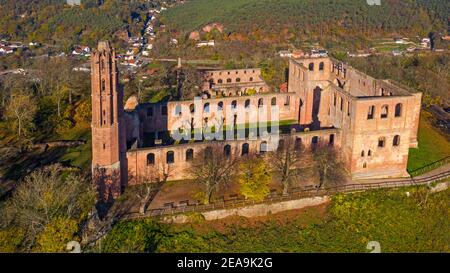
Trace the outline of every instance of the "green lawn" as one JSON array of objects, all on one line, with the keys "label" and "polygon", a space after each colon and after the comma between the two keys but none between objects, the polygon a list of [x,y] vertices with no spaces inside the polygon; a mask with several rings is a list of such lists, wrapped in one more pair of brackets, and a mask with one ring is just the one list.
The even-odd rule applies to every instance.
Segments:
[{"label": "green lawn", "polygon": [[[199,214],[191,214],[192,223],[173,225],[156,223],[151,219],[119,222],[101,243],[101,247],[91,251],[116,252],[368,252],[367,243],[374,240],[380,243],[382,252],[450,252],[450,218],[449,212],[450,190],[430,195],[425,206],[418,205],[425,200],[425,188],[410,187],[399,189],[381,190],[334,196],[330,204],[324,206],[307,208],[303,210],[289,211],[260,218],[249,219],[237,216],[217,221],[205,222]],[[407,197],[405,191],[409,191],[411,195]]]},{"label": "green lawn", "polygon": [[85,140],[86,144],[75,147],[68,148],[64,153],[57,161],[63,162],[67,162],[74,167],[78,167],[85,170],[89,169],[91,165],[91,129],[90,124],[82,124],[75,127],[57,136],[59,139],[68,140]]},{"label": "green lawn", "polygon": [[450,156],[450,141],[444,136],[435,128],[433,126],[430,120],[431,116],[430,112],[422,111],[421,115],[418,135],[419,147],[418,149],[410,149],[409,156],[408,167],[408,171],[412,171],[442,159],[446,157]]}]

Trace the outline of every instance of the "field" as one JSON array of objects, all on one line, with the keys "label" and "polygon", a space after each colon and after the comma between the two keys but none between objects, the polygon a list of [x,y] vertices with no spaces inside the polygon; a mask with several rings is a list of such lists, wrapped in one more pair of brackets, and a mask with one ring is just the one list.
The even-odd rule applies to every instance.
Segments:
[{"label": "field", "polygon": [[[217,221],[205,222],[200,215],[191,214],[191,224],[171,225],[156,223],[150,219],[122,222],[115,226],[101,243],[101,247],[95,251],[110,252],[310,252],[370,252],[366,248],[368,241],[376,241],[380,243],[382,252],[450,252],[450,218],[449,212],[450,190],[430,195],[425,205],[424,200],[426,194],[424,188],[390,189],[335,196],[329,204],[295,211],[290,211],[264,217],[250,219],[233,217]],[[405,194],[406,190],[411,193],[410,198]]]}]

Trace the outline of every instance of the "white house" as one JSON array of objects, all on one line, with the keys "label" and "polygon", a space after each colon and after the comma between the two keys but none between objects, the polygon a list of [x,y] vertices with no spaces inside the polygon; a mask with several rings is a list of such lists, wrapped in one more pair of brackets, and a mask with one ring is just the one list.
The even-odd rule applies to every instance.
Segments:
[{"label": "white house", "polygon": [[76,46],[74,50],[72,51],[72,55],[80,55],[89,56],[91,51],[89,47],[87,46]]},{"label": "white house", "polygon": [[291,58],[292,56],[292,52],[291,52],[288,50],[282,50],[278,52],[278,56],[282,58]]},{"label": "white house", "polygon": [[215,42],[214,40],[211,40],[207,41],[202,41],[196,44],[196,47],[201,47],[210,46],[214,47],[215,46]]},{"label": "white house", "polygon": [[3,47],[0,47],[0,54],[12,54],[14,51],[14,49],[10,47],[5,46],[1,46]]}]

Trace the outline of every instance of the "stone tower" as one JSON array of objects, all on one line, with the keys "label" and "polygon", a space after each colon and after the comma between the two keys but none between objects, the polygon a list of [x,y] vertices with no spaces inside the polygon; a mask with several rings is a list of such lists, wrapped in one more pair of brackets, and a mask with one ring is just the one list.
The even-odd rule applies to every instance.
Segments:
[{"label": "stone tower", "polygon": [[110,201],[121,194],[121,188],[126,185],[127,177],[126,146],[125,127],[124,128],[123,91],[119,88],[118,77],[118,70],[115,52],[110,46],[108,42],[100,42],[97,49],[92,53],[91,62],[91,86],[92,108],[92,172],[94,181],[98,187],[101,199],[106,202]]}]

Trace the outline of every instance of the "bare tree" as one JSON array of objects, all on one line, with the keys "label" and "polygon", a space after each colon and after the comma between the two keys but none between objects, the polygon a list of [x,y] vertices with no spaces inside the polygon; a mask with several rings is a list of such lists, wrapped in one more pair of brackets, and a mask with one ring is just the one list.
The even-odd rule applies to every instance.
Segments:
[{"label": "bare tree", "polygon": [[196,154],[191,164],[189,171],[194,181],[196,181],[202,184],[204,188],[203,194],[205,203],[210,203],[213,195],[220,187],[229,185],[236,177],[238,164],[238,159],[230,153],[226,152],[221,144],[214,143],[204,149]]},{"label": "bare tree", "polygon": [[32,96],[23,92],[17,92],[12,95],[6,108],[6,117],[14,120],[13,126],[17,129],[17,135],[19,139],[23,135],[26,130],[30,128],[35,115],[37,111],[37,107],[36,104],[32,98]]},{"label": "bare tree", "polygon": [[203,82],[203,76],[201,72],[195,68],[190,66],[184,66],[181,71],[179,77],[179,83],[181,90],[180,99],[185,100],[192,99],[199,94],[200,88]]},{"label": "bare tree", "polygon": [[53,220],[57,218],[68,219],[81,220],[94,208],[96,193],[95,188],[86,177],[75,174],[63,175],[63,168],[59,165],[52,165],[36,171],[29,175],[21,182],[12,195],[5,204],[1,211],[2,224],[8,226],[20,227],[26,231],[27,243],[28,248],[32,247],[37,235]]},{"label": "bare tree", "polygon": [[301,175],[306,174],[308,170],[312,167],[312,160],[311,153],[305,149],[304,145],[299,141],[289,136],[281,138],[278,147],[276,151],[271,152],[270,156],[270,160],[273,169],[278,176],[283,187],[283,194],[287,194],[292,183],[296,179]]},{"label": "bare tree", "polygon": [[156,166],[150,166],[145,169],[143,174],[136,177],[137,187],[136,197],[140,200],[140,213],[144,213],[147,205],[152,198],[152,194],[160,188],[168,179],[171,173],[170,165],[165,165],[165,164],[160,167]]},{"label": "bare tree", "polygon": [[341,151],[336,147],[324,144],[319,144],[318,146],[313,148],[314,167],[319,176],[319,181],[318,188],[327,188],[331,186],[336,186],[345,183],[347,177],[347,173],[343,159]]},{"label": "bare tree", "polygon": [[35,82],[35,86],[38,91],[41,95],[46,95],[50,94],[56,102],[57,106],[57,111],[58,117],[61,116],[61,105],[65,96],[68,95],[70,100],[72,91],[70,87],[71,76],[72,72],[72,66],[70,62],[65,58],[53,58],[48,60],[44,59],[38,63],[38,70],[37,74],[40,80]]}]

